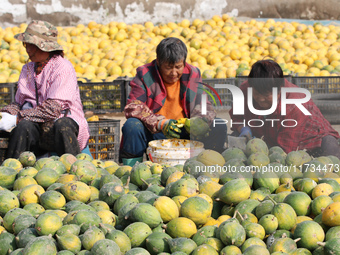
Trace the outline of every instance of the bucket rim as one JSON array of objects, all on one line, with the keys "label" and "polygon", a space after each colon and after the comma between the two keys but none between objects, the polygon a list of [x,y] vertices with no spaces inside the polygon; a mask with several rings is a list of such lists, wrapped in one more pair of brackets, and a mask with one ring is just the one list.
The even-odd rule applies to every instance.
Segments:
[{"label": "bucket rim", "polygon": [[[178,139],[172,138],[174,139],[165,139],[153,140],[148,143],[148,146],[153,149],[162,150],[177,150],[175,151],[182,150],[190,150],[200,148],[204,148],[204,144],[202,142],[193,140],[182,139]],[[193,145],[194,146],[184,147],[164,147],[156,146],[155,142],[156,143],[163,143],[165,142],[175,142],[188,143],[192,143]]]}]

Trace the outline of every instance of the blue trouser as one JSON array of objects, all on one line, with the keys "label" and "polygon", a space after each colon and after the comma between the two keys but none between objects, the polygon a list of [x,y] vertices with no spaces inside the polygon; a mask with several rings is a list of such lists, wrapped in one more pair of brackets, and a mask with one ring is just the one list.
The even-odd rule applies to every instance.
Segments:
[{"label": "blue trouser", "polygon": [[[161,131],[160,133],[152,134],[144,125],[138,118],[134,118],[127,119],[122,128],[122,138],[123,136],[122,144],[120,152],[120,159],[125,158],[131,158],[142,157],[146,150],[149,142],[153,140],[166,139],[165,135]],[[227,127],[225,123],[219,124],[214,127],[212,126],[208,136],[200,140],[204,145],[205,149],[210,149],[215,150],[221,153],[224,149],[224,144],[226,140],[227,131]],[[180,137],[184,139],[189,139],[189,135],[187,133]]]}]

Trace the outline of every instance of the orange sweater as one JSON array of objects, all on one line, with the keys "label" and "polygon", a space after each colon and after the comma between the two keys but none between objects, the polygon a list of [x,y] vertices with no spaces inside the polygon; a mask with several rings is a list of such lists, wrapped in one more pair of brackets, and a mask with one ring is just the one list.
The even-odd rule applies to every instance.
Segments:
[{"label": "orange sweater", "polygon": [[173,84],[168,84],[164,83],[165,87],[166,87],[167,95],[165,102],[163,106],[157,113],[163,115],[167,119],[172,119],[176,120],[185,116],[183,108],[180,101],[180,81],[177,82]]}]

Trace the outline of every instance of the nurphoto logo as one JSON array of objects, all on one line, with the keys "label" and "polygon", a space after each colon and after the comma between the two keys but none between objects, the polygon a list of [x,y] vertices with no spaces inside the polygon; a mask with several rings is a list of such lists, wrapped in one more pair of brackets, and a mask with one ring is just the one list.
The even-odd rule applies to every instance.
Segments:
[{"label": "nurphoto logo", "polygon": [[[285,116],[287,112],[287,105],[294,105],[305,115],[311,115],[311,113],[305,108],[303,104],[308,102],[311,98],[311,94],[308,89],[295,87],[282,87],[279,94],[277,86],[272,88],[272,106],[268,109],[257,109],[254,107],[253,96],[253,88],[248,86],[247,91],[248,97],[246,99],[242,91],[238,86],[230,84],[215,84],[214,88],[203,83],[206,86],[216,95],[222,105],[221,99],[216,89],[229,89],[233,99],[232,103],[233,115],[245,115],[245,100],[246,100],[248,109],[252,114],[260,116],[268,116],[273,113],[274,113],[277,108],[279,99],[280,99],[281,111],[281,116]],[[298,124],[298,120],[290,119],[282,119],[284,120],[266,118],[264,119],[251,119],[246,122],[245,118],[242,122],[234,122],[234,124],[243,124],[244,126],[248,125],[250,127],[260,127],[264,125],[264,122],[271,122],[273,128],[275,122],[280,121],[282,126],[287,127],[294,127]],[[205,115],[207,111],[207,94],[211,97],[216,107],[217,105],[215,98],[207,89],[203,89],[204,91],[209,93],[201,95],[201,111],[202,115]],[[304,95],[304,97],[298,98],[290,98],[287,96],[291,93],[299,93]],[[214,126],[218,124],[227,123],[229,120],[221,119],[215,119],[213,124]],[[233,123],[231,119],[231,126]]]}]

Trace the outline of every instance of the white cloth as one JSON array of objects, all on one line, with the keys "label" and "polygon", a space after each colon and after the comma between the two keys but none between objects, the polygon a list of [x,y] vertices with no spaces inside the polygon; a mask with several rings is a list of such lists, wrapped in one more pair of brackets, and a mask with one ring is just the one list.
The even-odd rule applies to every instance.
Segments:
[{"label": "white cloth", "polygon": [[12,115],[8,113],[4,112],[1,112],[0,126],[0,130],[3,130],[9,132],[16,126],[17,117],[16,115]]}]

